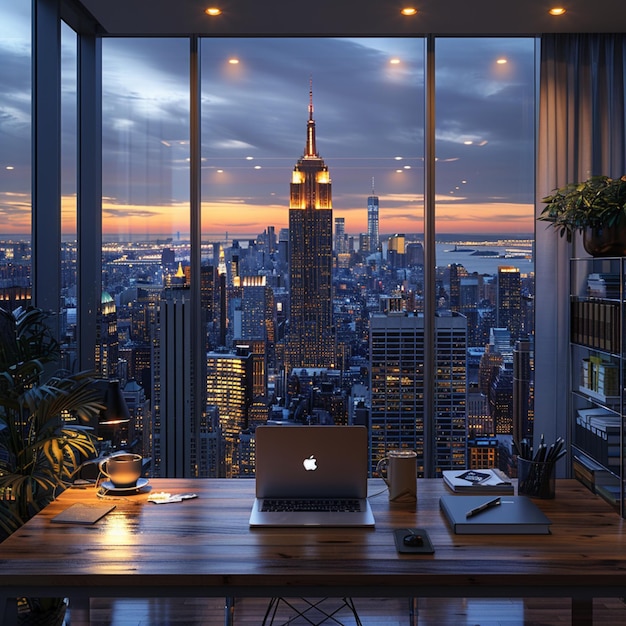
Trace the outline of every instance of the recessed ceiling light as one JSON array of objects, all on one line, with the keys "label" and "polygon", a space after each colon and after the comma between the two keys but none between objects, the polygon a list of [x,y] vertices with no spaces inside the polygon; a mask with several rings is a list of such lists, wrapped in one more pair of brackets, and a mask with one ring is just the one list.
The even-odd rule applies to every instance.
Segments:
[{"label": "recessed ceiling light", "polygon": [[406,7],[401,10],[401,14],[405,16],[413,16],[417,14],[417,9],[413,7]]},{"label": "recessed ceiling light", "polygon": [[396,58],[393,58],[389,60],[390,64],[400,64],[400,59]]},{"label": "recessed ceiling light", "polygon": [[563,7],[554,7],[548,10],[549,13],[554,16],[560,16],[566,13],[566,9]]},{"label": "recessed ceiling light", "polygon": [[221,14],[223,12],[217,7],[210,7],[205,10],[206,14],[210,16],[217,16]]},{"label": "recessed ceiling light", "polygon": [[6,170],[14,170],[14,166],[9,166],[11,165],[7,166],[6,165]]},{"label": "recessed ceiling light", "polygon": [[496,63],[501,65],[509,63],[507,62],[509,61],[505,58],[501,58],[497,59]]},{"label": "recessed ceiling light", "polygon": [[233,64],[234,65],[239,64],[239,59],[235,58],[230,58],[228,61],[229,64]]}]

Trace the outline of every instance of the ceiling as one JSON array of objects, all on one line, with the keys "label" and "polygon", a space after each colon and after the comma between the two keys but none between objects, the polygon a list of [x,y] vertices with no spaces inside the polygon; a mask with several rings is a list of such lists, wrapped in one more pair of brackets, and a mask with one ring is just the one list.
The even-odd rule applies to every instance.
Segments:
[{"label": "ceiling", "polygon": [[[105,35],[146,36],[179,36],[192,34],[222,36],[404,36],[428,34],[442,35],[532,35],[550,32],[624,32],[626,28],[626,0],[315,0],[63,0],[69,4],[82,6],[100,23],[99,32]],[[558,19],[549,15],[546,10],[555,4],[567,7],[567,13]],[[420,11],[414,17],[403,17],[399,10],[409,4]],[[219,6],[223,12],[221,16],[211,18],[203,12],[209,6]]]}]

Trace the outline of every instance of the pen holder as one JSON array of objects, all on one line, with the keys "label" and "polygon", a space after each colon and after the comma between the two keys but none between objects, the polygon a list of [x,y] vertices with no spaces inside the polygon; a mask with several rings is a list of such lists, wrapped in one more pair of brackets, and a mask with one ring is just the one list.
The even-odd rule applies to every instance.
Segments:
[{"label": "pen holder", "polygon": [[555,498],[555,463],[551,461],[545,462],[530,460],[519,457],[517,459],[518,481],[518,495],[524,495],[532,498],[551,499]]}]

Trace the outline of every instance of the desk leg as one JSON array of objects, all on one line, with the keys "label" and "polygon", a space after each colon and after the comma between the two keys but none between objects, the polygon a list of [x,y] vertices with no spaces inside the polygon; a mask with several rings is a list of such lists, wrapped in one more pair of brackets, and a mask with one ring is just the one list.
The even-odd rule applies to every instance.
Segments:
[{"label": "desk leg", "polygon": [[17,602],[17,598],[0,596],[0,619],[0,624],[17,624],[18,617]]},{"label": "desk leg", "polygon": [[578,599],[572,598],[571,607],[571,622],[572,626],[593,626],[593,599]]},{"label": "desk leg", "polygon": [[418,597],[410,597],[409,600],[409,622],[410,626],[418,626],[419,613],[418,608]]},{"label": "desk leg", "polygon": [[90,626],[90,599],[87,597],[69,597],[69,604],[71,626]]},{"label": "desk leg", "polygon": [[235,598],[233,597],[225,597],[225,605],[224,609],[225,611],[224,618],[224,622],[225,626],[234,626],[234,620]]}]

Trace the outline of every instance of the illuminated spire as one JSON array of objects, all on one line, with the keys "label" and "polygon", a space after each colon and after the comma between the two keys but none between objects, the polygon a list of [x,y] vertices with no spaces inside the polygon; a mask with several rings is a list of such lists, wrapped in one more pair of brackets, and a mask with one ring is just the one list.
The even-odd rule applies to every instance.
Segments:
[{"label": "illuminated spire", "polygon": [[227,271],[225,260],[225,255],[223,247],[220,244],[219,257],[218,268],[217,270],[219,275],[224,275],[228,272]]},{"label": "illuminated spire", "polygon": [[184,278],[185,276],[184,271],[182,266],[182,262],[179,261],[179,265],[175,276],[177,278]]},{"label": "illuminated spire", "polygon": [[309,112],[309,116],[307,124],[307,140],[305,150],[304,157],[319,157],[316,148],[315,127],[315,123],[313,117],[313,106],[312,83],[312,76],[310,80],[309,103],[308,108]]}]

